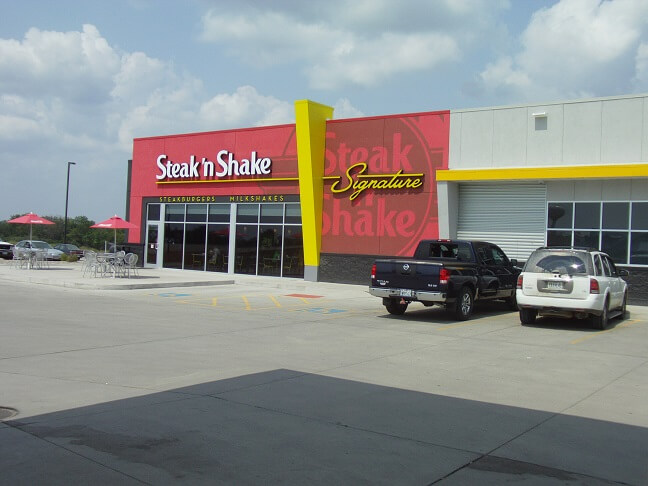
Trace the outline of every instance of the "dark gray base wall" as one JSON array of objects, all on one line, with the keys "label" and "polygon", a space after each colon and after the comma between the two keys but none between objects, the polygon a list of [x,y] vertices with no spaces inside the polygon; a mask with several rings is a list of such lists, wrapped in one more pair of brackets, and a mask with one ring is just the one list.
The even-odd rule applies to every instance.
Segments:
[{"label": "dark gray base wall", "polygon": [[[324,282],[355,284],[370,286],[371,267],[376,258],[391,258],[386,256],[366,255],[321,254],[318,280]],[[629,298],[628,303],[632,305],[648,305],[648,268],[626,267],[630,275],[624,278],[627,282],[629,287]]]},{"label": "dark gray base wall", "polygon": [[628,303],[632,305],[648,305],[648,268],[626,267],[617,267],[620,268],[626,269],[630,275],[623,278],[628,284],[629,291],[628,298]]},{"label": "dark gray base wall", "polygon": [[386,258],[385,256],[367,255],[322,254],[321,253],[318,280],[324,282],[355,284],[369,286],[371,279],[371,268],[375,259],[380,258]]}]

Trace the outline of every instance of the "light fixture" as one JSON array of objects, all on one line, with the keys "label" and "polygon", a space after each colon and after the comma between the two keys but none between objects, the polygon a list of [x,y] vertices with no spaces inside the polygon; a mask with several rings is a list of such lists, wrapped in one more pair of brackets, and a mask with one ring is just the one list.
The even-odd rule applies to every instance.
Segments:
[{"label": "light fixture", "polygon": [[534,112],[532,113],[532,117],[536,118],[540,118],[547,117],[547,113],[544,111],[542,112]]},{"label": "light fixture", "polygon": [[67,162],[67,176],[66,193],[65,212],[64,227],[63,244],[67,243],[67,236],[68,202],[69,187],[70,171],[70,166],[77,164],[74,162]]}]

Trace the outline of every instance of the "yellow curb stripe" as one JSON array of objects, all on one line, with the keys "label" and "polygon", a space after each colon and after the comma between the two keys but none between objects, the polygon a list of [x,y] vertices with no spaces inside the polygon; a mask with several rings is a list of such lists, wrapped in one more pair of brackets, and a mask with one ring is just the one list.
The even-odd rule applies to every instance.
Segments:
[{"label": "yellow curb stripe", "polygon": [[251,306],[247,297],[245,296],[241,296],[242,299],[245,304],[246,309],[244,310],[250,310],[251,308]]},{"label": "yellow curb stripe", "polygon": [[282,307],[281,303],[272,295],[269,295],[270,299],[274,302],[275,306],[280,308],[281,307]]}]

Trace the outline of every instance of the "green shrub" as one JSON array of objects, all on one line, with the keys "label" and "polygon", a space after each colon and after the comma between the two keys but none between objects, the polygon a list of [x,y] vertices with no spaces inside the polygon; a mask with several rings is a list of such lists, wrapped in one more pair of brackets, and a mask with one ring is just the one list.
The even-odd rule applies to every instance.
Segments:
[{"label": "green shrub", "polygon": [[68,261],[68,255],[66,254],[62,254],[60,258],[61,261]]},{"label": "green shrub", "polygon": [[67,257],[67,261],[70,262],[77,262],[79,259],[80,258],[76,255],[64,255]]}]

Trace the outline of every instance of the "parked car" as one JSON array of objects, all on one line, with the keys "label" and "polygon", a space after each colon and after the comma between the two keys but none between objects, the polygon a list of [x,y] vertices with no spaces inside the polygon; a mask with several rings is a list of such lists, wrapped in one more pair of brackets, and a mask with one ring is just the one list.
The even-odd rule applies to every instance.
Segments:
[{"label": "parked car", "polygon": [[533,324],[537,316],[553,316],[569,318],[590,319],[593,327],[597,329],[607,328],[609,318],[625,315],[627,300],[627,283],[621,278],[628,275],[627,270],[618,270],[609,255],[600,251],[588,249],[544,247],[536,250],[531,254],[518,278],[516,294],[521,324],[526,325]]},{"label": "parked car", "polygon": [[61,260],[61,255],[65,254],[62,251],[55,249],[48,243],[43,241],[35,240],[22,240],[16,243],[15,247],[19,249],[35,249],[46,250],[48,260]]},{"label": "parked car", "polygon": [[382,298],[383,305],[390,314],[402,315],[410,303],[417,301],[426,306],[438,305],[445,306],[457,320],[466,320],[472,315],[475,301],[500,299],[506,301],[512,310],[517,310],[515,286],[520,269],[515,259],[509,259],[499,247],[492,243],[480,241],[444,240],[422,240],[418,245],[413,257],[408,259],[378,259],[373,264],[369,291],[371,295]]},{"label": "parked car", "polygon": [[68,255],[74,255],[80,258],[84,255],[84,251],[77,246],[73,244],[65,244],[61,243],[53,246],[55,247],[53,248],[59,250]]},{"label": "parked car", "polygon": [[13,246],[11,243],[0,240],[0,257],[4,258],[5,259],[12,259],[13,257],[13,249],[12,251]]}]

